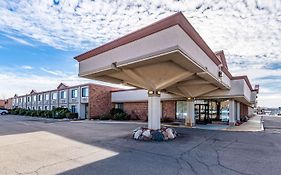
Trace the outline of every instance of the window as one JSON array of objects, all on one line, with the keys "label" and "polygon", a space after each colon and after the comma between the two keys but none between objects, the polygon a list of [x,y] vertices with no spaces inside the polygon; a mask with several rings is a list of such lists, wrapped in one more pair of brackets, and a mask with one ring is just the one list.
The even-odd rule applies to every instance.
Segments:
[{"label": "window", "polygon": [[88,88],[82,88],[82,97],[88,97],[89,93],[88,95]]},{"label": "window", "polygon": [[29,95],[27,98],[27,102],[30,102],[31,100]]},{"label": "window", "polygon": [[177,101],[176,104],[176,118],[179,119],[185,119],[187,115],[187,101]]},{"label": "window", "polygon": [[48,106],[45,106],[45,110],[48,110]]},{"label": "window", "polygon": [[52,100],[56,100],[57,98],[57,93],[55,92],[53,93],[52,94]]},{"label": "window", "polygon": [[77,113],[77,109],[76,105],[72,105],[71,108],[71,112],[73,113]]},{"label": "window", "polygon": [[33,96],[33,101],[36,102],[36,96],[37,95]]},{"label": "window", "polygon": [[60,94],[60,99],[65,99],[66,97],[66,92],[65,91],[61,91]]},{"label": "window", "polygon": [[71,89],[71,98],[77,98],[78,94],[78,90],[77,89],[73,89],[72,91]]},{"label": "window", "polygon": [[42,95],[38,95],[38,101],[41,101],[42,99]]},{"label": "window", "polygon": [[55,106],[52,106],[52,110],[56,109],[55,108]]},{"label": "window", "polygon": [[45,100],[49,100],[49,94],[45,94]]},{"label": "window", "polygon": [[19,101],[20,104],[21,102],[21,98],[20,97],[18,101]]},{"label": "window", "polygon": [[41,110],[41,106],[38,106],[38,110]]},{"label": "window", "polygon": [[123,108],[124,104],[122,103],[116,103],[115,106],[116,109],[122,109],[123,111]]},{"label": "window", "polygon": [[25,104],[26,100],[26,97],[23,97],[23,101]]}]

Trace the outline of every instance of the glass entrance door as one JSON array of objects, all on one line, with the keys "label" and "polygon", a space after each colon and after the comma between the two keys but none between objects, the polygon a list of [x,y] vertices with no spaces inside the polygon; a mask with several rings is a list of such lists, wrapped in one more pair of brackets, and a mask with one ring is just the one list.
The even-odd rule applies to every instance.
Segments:
[{"label": "glass entrance door", "polygon": [[195,107],[195,115],[196,123],[199,124],[207,124],[209,121],[209,105],[207,104],[196,104]]}]

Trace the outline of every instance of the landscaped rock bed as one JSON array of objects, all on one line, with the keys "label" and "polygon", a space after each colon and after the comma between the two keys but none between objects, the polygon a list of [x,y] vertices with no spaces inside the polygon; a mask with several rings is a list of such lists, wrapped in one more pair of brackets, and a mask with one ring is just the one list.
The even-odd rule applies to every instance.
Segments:
[{"label": "landscaped rock bed", "polygon": [[177,134],[177,133],[174,129],[170,128],[164,127],[158,130],[154,130],[142,127],[139,127],[133,131],[132,138],[136,139],[134,140],[151,141],[149,140],[157,141],[161,141],[172,140],[176,138]]}]

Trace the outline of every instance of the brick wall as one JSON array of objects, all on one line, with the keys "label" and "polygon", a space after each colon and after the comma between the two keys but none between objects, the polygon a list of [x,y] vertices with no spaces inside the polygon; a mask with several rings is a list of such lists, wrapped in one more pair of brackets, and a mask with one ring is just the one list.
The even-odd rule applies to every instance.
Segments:
[{"label": "brick wall", "polygon": [[90,119],[99,118],[99,116],[109,113],[111,108],[112,108],[111,97],[111,92],[112,90],[116,90],[116,88],[108,87],[109,86],[95,85],[91,84],[89,87],[89,117]]},{"label": "brick wall", "polygon": [[175,120],[176,112],[176,102],[175,100],[173,101],[163,101],[162,104],[162,118],[168,118],[174,120]]},{"label": "brick wall", "polygon": [[6,100],[4,108],[8,109],[12,109],[12,98],[10,98]]},{"label": "brick wall", "polygon": [[132,102],[130,103],[124,103],[124,110],[127,114],[131,115],[132,120],[133,119],[137,119],[145,121],[147,121],[148,113],[148,103],[146,102],[138,102],[134,103]]},{"label": "brick wall", "polygon": [[0,100],[0,107],[3,108],[5,107],[5,100]]},{"label": "brick wall", "polygon": [[[132,119],[139,119],[145,121],[147,121],[148,113],[148,103],[146,102],[131,102],[129,103],[124,103],[124,111],[131,116]],[[169,118],[173,120],[175,120],[176,107],[175,105],[176,101],[163,101],[162,104],[162,117],[165,118]]]}]

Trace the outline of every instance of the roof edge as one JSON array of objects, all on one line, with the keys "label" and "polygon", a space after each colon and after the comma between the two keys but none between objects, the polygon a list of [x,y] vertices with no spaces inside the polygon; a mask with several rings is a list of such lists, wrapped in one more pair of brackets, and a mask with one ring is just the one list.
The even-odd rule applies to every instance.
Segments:
[{"label": "roof edge", "polygon": [[91,57],[124,45],[137,40],[155,33],[173,26],[178,25],[182,28],[185,33],[190,36],[190,37],[217,66],[221,63],[215,54],[210,48],[199,34],[193,27],[186,18],[181,11],[177,13],[172,15],[158,21],[140,29],[126,35],[122,37],[107,43],[103,45],[96,48],[74,57],[78,62],[80,62],[87,59]]},{"label": "roof edge", "polygon": [[235,80],[244,79],[246,83],[252,92],[254,90],[248,78],[248,76],[244,75],[242,76],[236,76],[232,77],[232,80]]}]

